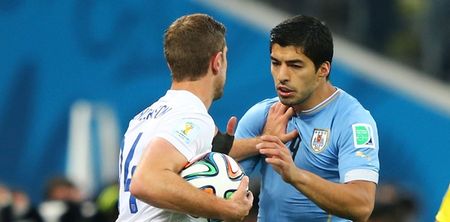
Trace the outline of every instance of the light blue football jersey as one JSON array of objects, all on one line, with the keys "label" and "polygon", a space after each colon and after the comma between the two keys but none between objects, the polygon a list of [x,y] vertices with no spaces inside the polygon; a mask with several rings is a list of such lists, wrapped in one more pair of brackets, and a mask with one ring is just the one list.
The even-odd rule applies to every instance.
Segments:
[{"label": "light blue football jersey", "polygon": [[[378,183],[379,160],[378,156],[379,144],[376,124],[370,113],[353,97],[341,89],[337,89],[333,95],[312,109],[295,114],[288,124],[288,132],[297,129],[300,136],[285,145],[291,149],[295,164],[300,168],[309,171],[335,183],[343,183],[355,180],[364,180]],[[259,155],[240,162],[246,173],[250,175],[256,175],[260,172],[261,182],[258,221],[268,222],[297,221],[319,222],[338,221],[350,221],[329,214],[317,206],[293,186],[283,181],[279,174],[268,164],[264,162],[264,157]],[[278,101],[278,98],[271,98],[258,103],[248,110],[239,122],[236,132],[236,138],[247,138],[261,135],[271,105]]]}]

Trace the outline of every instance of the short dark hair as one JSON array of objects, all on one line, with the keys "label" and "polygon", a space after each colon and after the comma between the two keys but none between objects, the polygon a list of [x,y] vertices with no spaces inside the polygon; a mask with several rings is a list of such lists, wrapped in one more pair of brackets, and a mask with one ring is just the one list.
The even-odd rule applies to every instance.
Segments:
[{"label": "short dark hair", "polygon": [[332,62],[333,54],[333,41],[331,32],[324,22],[322,22],[316,18],[303,15],[297,15],[282,22],[273,28],[270,33],[270,53],[272,50],[272,46],[276,43],[283,47],[289,46],[293,46],[301,48],[304,54],[313,61],[316,69],[318,69],[323,62],[327,61]]},{"label": "short dark hair", "polygon": [[192,80],[196,80],[205,75],[209,65],[210,58],[216,53],[223,50],[226,44],[225,41],[225,34],[226,30],[224,25],[214,19],[210,16],[205,14],[193,14],[180,17],[169,26],[164,35],[164,53],[172,73],[172,77],[174,81]]}]

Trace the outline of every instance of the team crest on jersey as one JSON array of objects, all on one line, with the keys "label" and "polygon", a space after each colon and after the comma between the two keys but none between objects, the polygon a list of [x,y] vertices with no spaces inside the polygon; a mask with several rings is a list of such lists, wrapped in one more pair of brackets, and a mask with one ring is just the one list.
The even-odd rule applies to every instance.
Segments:
[{"label": "team crest on jersey", "polygon": [[314,129],[314,130],[311,141],[311,146],[313,150],[313,151],[317,153],[323,151],[324,149],[327,145],[329,141],[329,134],[330,134],[328,129]]},{"label": "team crest on jersey", "polygon": [[198,128],[193,122],[187,121],[183,121],[177,126],[176,133],[186,144],[189,144],[195,137],[198,133]]},{"label": "team crest on jersey", "polygon": [[371,125],[362,123],[357,123],[352,125],[353,135],[354,144],[355,148],[375,148],[374,133]]}]

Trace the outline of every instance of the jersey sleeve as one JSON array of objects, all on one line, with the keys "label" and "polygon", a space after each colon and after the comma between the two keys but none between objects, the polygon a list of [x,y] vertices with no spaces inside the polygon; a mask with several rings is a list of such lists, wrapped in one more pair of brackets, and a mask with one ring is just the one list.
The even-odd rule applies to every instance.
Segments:
[{"label": "jersey sleeve", "polygon": [[211,117],[206,114],[200,113],[183,113],[171,118],[161,123],[165,125],[159,127],[160,131],[156,133],[156,137],[160,137],[165,139],[178,149],[188,160],[199,154],[210,151],[211,149],[211,144],[215,130],[215,126]]},{"label": "jersey sleeve", "polygon": [[[247,111],[238,123],[238,125],[235,134],[236,139],[257,137],[261,135],[263,131],[269,108],[277,100],[273,99],[269,99],[263,101],[256,104]],[[261,158],[261,155],[250,157],[239,162],[241,166],[248,175],[252,174]]]},{"label": "jersey sleeve", "polygon": [[342,126],[340,140],[338,145],[339,149],[339,164],[340,182],[344,183],[355,180],[360,180],[371,181],[378,184],[379,161],[378,156],[379,147],[377,126],[375,122],[368,112],[365,110],[359,114],[355,114],[350,116],[348,121]]}]

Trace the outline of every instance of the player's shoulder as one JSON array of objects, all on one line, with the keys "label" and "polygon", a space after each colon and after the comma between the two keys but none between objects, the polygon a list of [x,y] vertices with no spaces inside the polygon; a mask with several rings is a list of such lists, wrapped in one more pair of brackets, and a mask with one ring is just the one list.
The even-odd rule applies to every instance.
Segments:
[{"label": "player's shoulder", "polygon": [[158,106],[166,106],[171,108],[170,113],[168,118],[184,118],[189,117],[198,118],[213,119],[209,114],[207,109],[202,101],[196,96],[190,92],[185,90],[168,90],[166,94],[156,102],[161,105]]},{"label": "player's shoulder", "polygon": [[339,104],[339,108],[341,112],[348,112],[354,115],[360,115],[367,116],[365,115],[371,116],[370,112],[360,103],[358,99],[341,89],[340,88]]},{"label": "player's shoulder", "polygon": [[279,101],[279,99],[278,97],[274,97],[272,98],[268,98],[261,101],[253,105],[249,110],[249,111],[254,112],[260,112],[267,113],[271,106],[275,103]]},{"label": "player's shoulder", "polygon": [[197,122],[208,125],[214,125],[214,121],[208,112],[208,110],[198,97],[187,91],[168,90],[166,94],[135,116],[130,122],[130,125],[154,126],[155,121],[162,122],[166,125],[174,124],[177,122]]},{"label": "player's shoulder", "polygon": [[338,103],[337,110],[337,114],[343,122],[348,122],[344,125],[359,123],[363,123],[372,125],[376,126],[375,120],[371,114],[369,110],[368,110],[353,96],[343,90],[341,90]]}]

